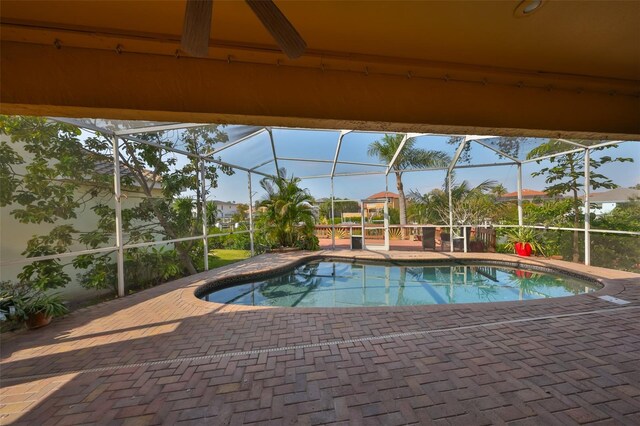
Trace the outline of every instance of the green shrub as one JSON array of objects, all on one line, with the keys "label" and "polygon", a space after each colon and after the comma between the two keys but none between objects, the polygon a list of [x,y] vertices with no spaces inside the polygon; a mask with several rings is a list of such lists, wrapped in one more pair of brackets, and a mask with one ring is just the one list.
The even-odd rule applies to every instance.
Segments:
[{"label": "green shrub", "polygon": [[[126,286],[131,289],[137,289],[151,287],[185,275],[187,273],[180,261],[177,250],[161,246],[148,248],[135,248],[124,250],[124,275]],[[116,270],[116,263],[111,259],[102,257],[100,263],[93,259],[87,263],[94,265],[91,269],[79,275],[81,285],[87,288],[116,290],[117,283]],[[190,253],[196,267],[203,270],[203,257],[202,242],[198,240],[198,244],[193,244]],[[83,263],[81,259],[75,262],[76,267],[82,267]]]}]

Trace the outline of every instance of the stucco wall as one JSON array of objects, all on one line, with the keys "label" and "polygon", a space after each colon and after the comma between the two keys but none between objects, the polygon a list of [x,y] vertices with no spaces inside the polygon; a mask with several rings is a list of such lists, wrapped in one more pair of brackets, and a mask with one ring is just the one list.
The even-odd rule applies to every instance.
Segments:
[{"label": "stucco wall", "polygon": [[[98,216],[90,209],[98,201],[92,201],[76,212],[77,218],[69,220],[58,220],[51,224],[44,223],[38,224],[20,222],[11,214],[12,210],[23,208],[19,205],[11,205],[0,208],[0,261],[5,262],[25,258],[22,254],[27,246],[27,241],[36,235],[47,235],[56,225],[71,224],[79,231],[89,231],[97,228]],[[67,266],[64,271],[73,279],[66,287],[55,290],[66,300],[73,301],[79,301],[93,298],[105,292],[86,289],[79,284],[77,274],[82,271],[75,270],[72,266]],[[4,265],[0,268],[0,280],[16,280],[18,275],[27,263]],[[25,174],[30,156],[19,143],[10,143],[10,145],[27,163],[15,166],[14,171],[18,174]],[[132,208],[142,200],[140,193],[123,191],[124,196],[122,200],[123,208]],[[85,245],[75,241],[70,250],[75,251],[88,249]],[[114,204],[113,198],[108,194],[101,201],[113,208]],[[101,247],[115,246],[115,235],[113,235],[108,243]],[[80,196],[89,187],[80,187],[75,195]],[[65,264],[69,263],[75,258],[69,257],[60,260]],[[9,142],[9,138],[4,135],[0,135],[0,140]],[[160,191],[156,190],[157,196],[161,197]]]}]

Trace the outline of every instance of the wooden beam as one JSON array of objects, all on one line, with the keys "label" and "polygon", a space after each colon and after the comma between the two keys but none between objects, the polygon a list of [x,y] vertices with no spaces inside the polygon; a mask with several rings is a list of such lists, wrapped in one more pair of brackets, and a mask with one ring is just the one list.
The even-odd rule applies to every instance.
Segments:
[{"label": "wooden beam", "polygon": [[537,136],[550,137],[637,139],[640,135],[640,99],[635,96],[561,89],[519,87],[515,84],[482,84],[393,75],[379,75],[298,67],[197,59],[68,47],[61,47],[3,41],[0,47],[2,114],[20,114],[197,122],[208,122],[395,131]]}]

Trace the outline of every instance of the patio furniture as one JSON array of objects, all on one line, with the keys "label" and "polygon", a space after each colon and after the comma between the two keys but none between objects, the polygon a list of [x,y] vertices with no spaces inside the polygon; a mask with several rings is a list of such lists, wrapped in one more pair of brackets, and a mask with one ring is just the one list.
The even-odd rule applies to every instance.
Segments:
[{"label": "patio furniture", "polygon": [[435,238],[436,230],[435,228],[423,227],[422,230],[422,250],[436,250],[436,242]]},{"label": "patio furniture", "polygon": [[362,236],[360,235],[352,235],[351,238],[351,250],[361,250],[362,248]]},{"label": "patio furniture", "polygon": [[[449,233],[441,233],[441,251],[450,251],[450,247],[451,242]],[[464,237],[453,237],[453,245],[454,251],[464,251]]]}]

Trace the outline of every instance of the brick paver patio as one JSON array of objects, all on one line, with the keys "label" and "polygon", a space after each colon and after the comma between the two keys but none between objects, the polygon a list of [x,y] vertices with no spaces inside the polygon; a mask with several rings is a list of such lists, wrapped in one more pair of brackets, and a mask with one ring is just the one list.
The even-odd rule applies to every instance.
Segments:
[{"label": "brick paver patio", "polygon": [[[193,290],[211,279],[289,265],[310,253],[269,254],[78,311],[40,330],[2,337],[0,420],[1,424],[158,424],[252,424],[399,424],[422,423],[471,425],[478,424],[640,424],[640,275],[555,261],[531,260],[605,278],[606,286],[596,294],[525,302],[383,308],[332,309],[264,308],[219,305],[195,299]],[[452,257],[447,253],[394,252],[385,253],[338,251],[330,255],[396,259]],[[513,255],[455,253],[455,257],[518,261]],[[596,297],[608,293],[632,303],[619,306]]]}]

